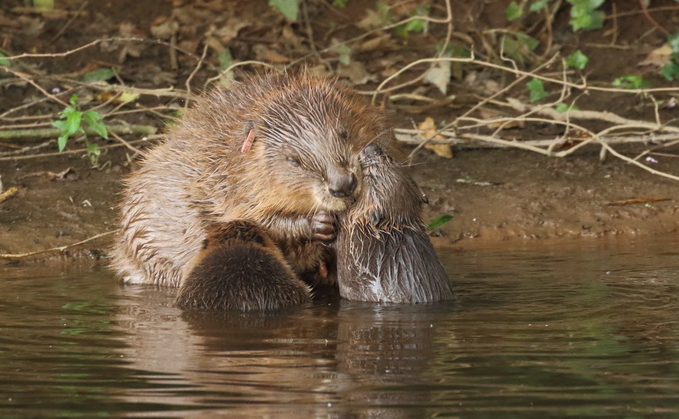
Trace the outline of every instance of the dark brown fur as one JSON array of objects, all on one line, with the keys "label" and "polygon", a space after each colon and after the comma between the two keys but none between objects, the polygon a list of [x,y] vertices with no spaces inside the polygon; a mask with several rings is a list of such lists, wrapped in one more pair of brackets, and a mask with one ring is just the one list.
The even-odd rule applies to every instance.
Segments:
[{"label": "dark brown fur", "polygon": [[280,250],[263,229],[248,221],[238,220],[210,228],[203,248],[195,259],[193,266],[180,288],[176,300],[178,306],[188,308],[249,311],[254,310],[275,310],[288,306],[301,304],[310,300],[310,292],[308,286],[296,277],[285,260]]},{"label": "dark brown fur", "polygon": [[336,247],[337,251],[338,280],[341,296],[350,300],[401,303],[424,303],[453,299],[448,277],[435,252],[425,230],[421,215],[421,204],[427,200],[412,178],[389,156],[378,146],[373,144],[366,147],[361,154],[364,175],[362,192],[357,202],[341,219]]},{"label": "dark brown fur", "polygon": [[[321,281],[333,281],[333,275],[322,277],[329,255],[321,241],[331,242],[335,235],[331,213],[346,210],[354,201],[361,188],[362,177],[358,156],[367,143],[378,140],[387,133],[382,113],[362,105],[355,93],[328,80],[303,74],[298,76],[269,76],[249,79],[229,89],[217,89],[200,99],[167,134],[165,142],[151,151],[138,171],[129,178],[122,207],[121,228],[115,244],[112,263],[124,282],[154,284],[179,287],[186,278],[207,234],[207,226],[242,219],[251,221],[262,227],[280,249],[293,270],[300,276]],[[254,141],[249,149],[242,144],[253,137]]]}]

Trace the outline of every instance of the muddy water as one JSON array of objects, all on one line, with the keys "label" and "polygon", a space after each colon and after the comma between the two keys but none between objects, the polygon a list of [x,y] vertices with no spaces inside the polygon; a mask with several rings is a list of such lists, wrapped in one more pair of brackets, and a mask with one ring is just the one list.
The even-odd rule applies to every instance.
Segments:
[{"label": "muddy water", "polygon": [[138,417],[270,417],[283,418],[330,417],[463,417],[467,418],[624,417],[677,417],[679,409],[679,238],[669,237],[661,240],[609,245],[593,242],[538,248],[461,250],[442,254],[460,300],[436,306],[380,306],[328,300],[270,315],[249,315],[214,313],[183,313],[172,306],[172,294],[162,290],[118,285],[107,270],[0,267],[0,417],[115,416]]}]

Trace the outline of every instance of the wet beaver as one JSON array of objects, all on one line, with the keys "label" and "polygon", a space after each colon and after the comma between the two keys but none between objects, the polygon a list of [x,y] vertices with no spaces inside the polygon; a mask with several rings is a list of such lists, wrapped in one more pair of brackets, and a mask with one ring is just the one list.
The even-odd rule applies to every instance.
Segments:
[{"label": "wet beaver", "polygon": [[238,310],[242,311],[259,310],[276,310],[286,306],[301,304],[310,300],[310,288],[295,275],[284,258],[282,253],[263,229],[248,221],[237,220],[209,228],[203,247],[195,258],[187,276],[180,286],[176,300],[177,306],[205,309]]},{"label": "wet beaver", "polygon": [[453,299],[448,277],[435,252],[425,230],[421,215],[421,204],[426,202],[426,198],[414,181],[379,145],[371,144],[364,149],[360,156],[364,173],[363,190],[355,205],[342,216],[336,244],[338,279],[341,296],[351,300],[381,302],[408,303],[422,303]]},{"label": "wet beaver", "polygon": [[334,280],[332,273],[328,274],[329,251],[323,244],[334,240],[336,235],[333,212],[347,210],[361,189],[362,176],[358,155],[367,144],[387,137],[386,120],[382,112],[362,105],[356,93],[331,81],[304,73],[296,76],[272,75],[251,78],[228,89],[216,89],[198,101],[174,127],[170,128],[163,143],[151,151],[142,163],[142,167],[128,179],[121,210],[121,227],[114,246],[112,264],[126,283],[144,283],[178,287],[186,279],[207,235],[206,226],[239,219],[248,220],[262,227],[280,249],[295,273],[309,282]]}]

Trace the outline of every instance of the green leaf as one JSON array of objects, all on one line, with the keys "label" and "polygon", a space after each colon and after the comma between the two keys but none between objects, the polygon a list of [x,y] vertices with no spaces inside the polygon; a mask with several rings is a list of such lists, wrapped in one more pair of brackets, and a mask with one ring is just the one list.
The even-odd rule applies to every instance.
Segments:
[{"label": "green leaf", "polygon": [[66,145],[68,138],[68,136],[62,135],[58,137],[58,148],[59,152],[62,152],[64,149]]},{"label": "green leaf", "polygon": [[101,150],[99,149],[98,144],[94,143],[88,143],[87,146],[87,154],[89,155],[93,155],[98,156],[101,154]]},{"label": "green leaf", "polygon": [[[70,97],[69,102],[74,110],[76,110],[78,106],[77,105],[78,94],[74,94]],[[64,113],[66,111],[65,109]]]},{"label": "green leaf", "polygon": [[5,67],[10,67],[11,65],[11,61],[7,59],[5,59],[6,55],[0,52],[0,65],[7,66]]},{"label": "green leaf", "polygon": [[570,54],[570,55],[566,60],[566,65],[569,67],[573,67],[579,69],[583,69],[586,65],[589,59],[588,57],[583,54],[580,50],[576,50]]},{"label": "green leaf", "polygon": [[519,5],[514,1],[512,1],[509,5],[505,11],[506,16],[507,20],[512,21],[518,19],[523,16],[523,11]]},{"label": "green leaf", "polygon": [[451,220],[454,217],[451,215],[443,215],[431,221],[427,227],[427,229],[435,229],[441,226]]},{"label": "green leaf", "polygon": [[540,100],[550,95],[544,89],[543,83],[540,79],[534,78],[525,85],[529,88],[530,94],[530,101],[535,102]]},{"label": "green leaf", "polygon": [[385,24],[387,24],[391,22],[390,14],[391,10],[391,7],[386,2],[379,0],[376,3],[376,7],[378,15],[379,16],[381,21]]},{"label": "green leaf", "polygon": [[603,4],[605,0],[566,0],[574,7],[580,8],[591,11],[597,8]]},{"label": "green leaf", "polygon": [[278,9],[289,21],[293,22],[297,21],[298,14],[299,10],[298,0],[269,0],[269,5],[273,7]]},{"label": "green leaf", "polygon": [[341,63],[346,66],[350,65],[351,59],[351,48],[345,44],[343,44],[336,48],[336,50],[339,54],[338,58],[340,62]]},{"label": "green leaf", "polygon": [[574,105],[569,105],[565,103],[559,103],[555,108],[556,111],[562,113],[572,110],[578,110],[580,109],[576,106]]},{"label": "green leaf", "polygon": [[621,77],[616,78],[613,82],[613,86],[619,87],[625,89],[641,89],[649,86],[649,83],[640,76],[634,75],[626,75]]},{"label": "green leaf", "polygon": [[679,31],[675,33],[668,36],[668,42],[671,47],[673,52],[679,52]]},{"label": "green leaf", "polygon": [[62,134],[69,136],[74,134],[80,130],[80,126],[82,118],[82,113],[72,108],[66,108],[62,113],[62,118],[65,118],[64,124],[62,130]]},{"label": "green leaf", "polygon": [[541,10],[547,7],[549,0],[536,0],[530,5],[529,10],[533,12],[536,12]]},{"label": "green leaf", "polygon": [[106,127],[102,120],[102,116],[98,113],[94,111],[90,110],[85,112],[84,112],[82,116],[84,120],[97,134],[106,139],[108,139],[108,135]]},{"label": "green leaf", "polygon": [[[671,61],[662,68],[660,74],[668,80],[671,81],[679,78],[679,66],[675,57]],[[676,54],[671,54],[674,55]]]},{"label": "green leaf", "polygon": [[334,7],[341,8],[345,8],[347,4],[348,0],[333,0],[332,5]]},{"label": "green leaf", "polygon": [[233,60],[232,55],[229,49],[227,48],[219,52],[218,57],[219,64],[221,69],[224,70],[228,68],[233,64]]},{"label": "green leaf", "polygon": [[598,11],[583,7],[579,7],[574,5],[571,9],[571,18],[570,23],[574,31],[581,29],[593,30],[601,28],[605,17],[605,13],[601,11]]},{"label": "green leaf", "polygon": [[116,72],[112,69],[108,68],[103,68],[84,74],[80,79],[81,81],[86,82],[100,82],[108,80],[116,76]]}]

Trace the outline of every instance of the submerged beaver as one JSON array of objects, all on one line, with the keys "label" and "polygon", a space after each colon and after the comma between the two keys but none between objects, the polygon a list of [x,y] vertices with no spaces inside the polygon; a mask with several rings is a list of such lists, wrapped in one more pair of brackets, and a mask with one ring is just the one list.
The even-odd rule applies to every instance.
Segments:
[{"label": "submerged beaver", "polygon": [[357,94],[326,79],[301,74],[297,76],[275,75],[249,79],[228,89],[218,89],[199,100],[167,134],[164,143],[153,149],[142,163],[142,167],[128,179],[122,206],[121,228],[114,247],[112,264],[125,282],[179,287],[186,279],[206,239],[208,226],[240,219],[250,221],[262,227],[280,249],[295,273],[309,282],[334,280],[326,265],[333,259],[324,243],[335,240],[335,219],[332,213],[348,209],[362,188],[362,175],[358,155],[368,143],[382,140],[388,132],[383,112],[360,104]]},{"label": "submerged beaver", "polygon": [[453,299],[448,277],[435,252],[425,230],[421,214],[421,205],[426,202],[426,198],[412,178],[388,155],[377,144],[371,144],[364,149],[360,156],[364,173],[363,188],[356,204],[341,217],[336,247],[337,251],[338,282],[341,296],[350,300],[380,302],[409,303],[423,303]]},{"label": "submerged beaver", "polygon": [[188,274],[179,289],[176,301],[177,306],[204,309],[239,310],[243,311],[258,310],[275,310],[287,306],[301,304],[310,300],[310,288],[294,274],[278,248],[263,229],[248,221],[238,220],[209,228],[203,247],[194,260]]}]

